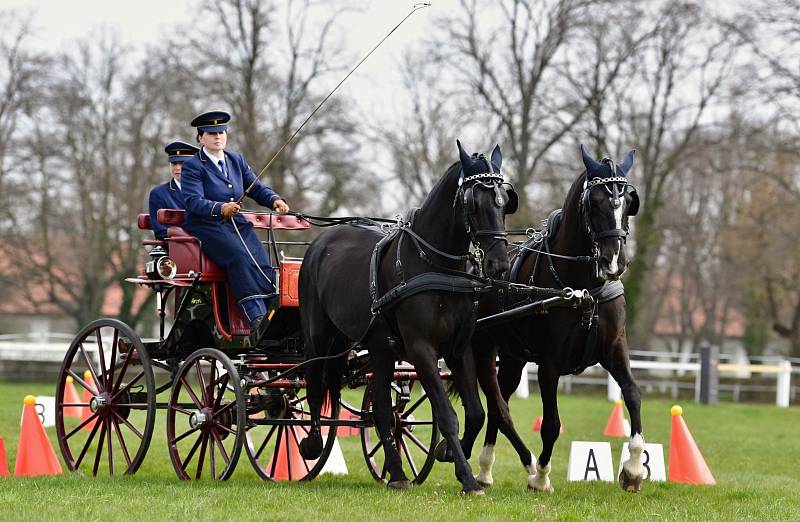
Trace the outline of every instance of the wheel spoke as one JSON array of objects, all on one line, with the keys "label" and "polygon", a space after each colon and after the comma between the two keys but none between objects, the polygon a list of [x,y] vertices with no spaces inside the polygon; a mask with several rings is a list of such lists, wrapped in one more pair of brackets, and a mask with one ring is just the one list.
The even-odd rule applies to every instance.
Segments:
[{"label": "wheel spoke", "polygon": [[423,393],[423,394],[418,400],[414,402],[412,406],[405,410],[401,415],[402,419],[403,418],[407,417],[421,405],[427,399],[427,395]]},{"label": "wheel spoke", "polygon": [[99,360],[102,378],[101,384],[104,392],[107,388],[106,384],[107,378],[106,371],[104,350],[104,346],[102,341],[101,328],[97,328],[96,333],[96,337],[98,349]]},{"label": "wheel spoke", "polygon": [[130,381],[126,384],[111,397],[111,403],[120,395],[124,393],[130,389],[135,383],[145,375],[145,371],[143,369],[134,379]]},{"label": "wheel spoke", "polygon": [[275,469],[277,464],[280,447],[282,438],[284,427],[279,425],[277,437],[277,441],[275,447],[275,452],[273,452],[271,469],[269,474],[270,478],[275,476]]},{"label": "wheel spoke", "polygon": [[430,454],[430,449],[425,446],[411,431],[404,428],[402,432],[416,444],[421,450],[427,454]]},{"label": "wheel spoke", "polygon": [[383,441],[379,439],[378,442],[369,453],[367,456],[369,458],[373,457],[381,446],[383,445]]},{"label": "wheel spoke", "polygon": [[125,358],[118,377],[117,382],[113,385],[111,393],[115,394],[122,384],[125,375],[128,367],[129,362],[131,359],[132,354],[132,350],[129,350]]},{"label": "wheel spoke", "polygon": [[405,420],[404,419],[403,424],[407,426],[412,426],[433,425],[433,420],[415,420],[411,421]]},{"label": "wheel spoke", "polygon": [[398,437],[399,443],[402,449],[411,468],[415,478],[419,475],[418,470],[412,455],[409,449],[406,444],[403,440],[402,437]]},{"label": "wheel spoke", "polygon": [[119,426],[119,424],[117,421],[113,421],[113,425],[122,450],[129,469],[132,463],[129,453]]},{"label": "wheel spoke", "polygon": [[102,455],[102,450],[104,443],[104,438],[106,426],[105,420],[102,420],[100,424],[102,424],[101,432],[98,443],[98,447],[96,452],[95,459],[92,471],[94,476],[96,476],[98,471],[99,465],[100,460]]},{"label": "wheel spoke", "polygon": [[194,427],[196,428],[192,428],[179,436],[170,441],[172,445],[176,444],[185,438],[193,433],[194,433],[200,429],[200,427]]},{"label": "wheel spoke", "polygon": [[236,404],[235,402],[231,402],[214,411],[214,415],[217,416],[231,408]]},{"label": "wheel spoke", "polygon": [[109,467],[110,475],[113,476],[114,474],[113,451],[112,440],[111,419],[107,419],[106,422],[107,426],[106,427],[108,454]]},{"label": "wheel spoke", "polygon": [[219,394],[214,402],[213,409],[215,410],[219,407],[222,400],[224,396],[227,385],[229,381],[229,374],[226,373],[225,375],[221,377],[221,382],[214,386],[219,386]]},{"label": "wheel spoke", "polygon": [[220,453],[224,460],[227,465],[230,461],[230,458],[223,444],[221,439],[216,431],[212,431],[212,434],[214,441],[217,445],[219,449]]},{"label": "wheel spoke", "polygon": [[258,460],[266,447],[270,439],[278,426],[277,425],[273,425],[266,436],[266,437],[256,453],[255,454],[255,459]]},{"label": "wheel spoke", "polygon": [[213,437],[213,426],[209,431],[209,452],[210,460],[211,476],[213,480],[217,479],[216,467],[215,448]]},{"label": "wheel spoke", "polygon": [[69,433],[64,436],[64,440],[68,439],[73,435],[81,430],[85,426],[89,424],[92,420],[97,418],[97,413],[92,413],[90,416]]},{"label": "wheel spoke", "polygon": [[81,385],[85,390],[89,391],[92,395],[96,395],[97,390],[91,386],[84,380],[82,376],[78,376],[72,369],[68,369],[67,374],[73,377],[73,379]]},{"label": "wheel spoke", "polygon": [[221,424],[217,424],[217,427],[222,429],[228,433],[234,435],[236,435],[236,431],[235,431],[228,427]]},{"label": "wheel spoke", "polygon": [[[78,468],[83,458],[86,454],[101,423],[95,423],[91,433],[86,442],[78,458],[75,463],[75,468]],[[73,431],[73,433],[78,430],[77,429]],[[88,423],[89,419],[85,422]],[[96,417],[96,413],[94,416]]]},{"label": "wheel spoke", "polygon": [[[296,444],[299,449],[300,442],[294,429],[294,427],[290,427],[289,430],[291,433]],[[307,462],[301,455],[301,459],[306,469],[306,474],[310,473],[310,469]],[[290,455],[287,451],[287,460],[291,461]],[[291,480],[291,473],[290,478]],[[287,439],[288,441],[288,436]]]},{"label": "wheel spoke", "polygon": [[132,431],[140,438],[138,439],[143,439],[143,434],[132,424],[124,417],[119,414],[113,410],[111,410],[112,415],[114,415],[117,419],[121,421]]},{"label": "wheel spoke", "polygon": [[185,386],[186,390],[190,396],[195,405],[196,409],[202,409],[203,405],[187,381],[186,382],[185,376],[180,376],[180,382]]},{"label": "wheel spoke", "polygon": [[200,366],[200,360],[202,359],[198,359],[194,362],[194,366],[196,371],[196,375],[202,391],[202,396],[203,400],[202,402],[203,406],[211,405],[212,402],[208,396],[208,389],[207,391],[205,380],[202,374],[202,370]]},{"label": "wheel spoke", "polygon": [[116,364],[116,359],[117,347],[119,340],[119,330],[114,329],[114,336],[112,344],[111,356],[111,360],[109,366],[109,370],[108,377],[106,383],[106,390],[113,388],[114,382],[114,368]]},{"label": "wheel spoke", "polygon": [[185,472],[189,462],[195,453],[203,439],[203,432],[198,437],[187,455],[185,459],[181,464],[181,469]]},{"label": "wheel spoke", "polygon": [[99,390],[100,389],[96,387],[99,385],[99,380],[95,370],[92,362],[88,355],[82,342],[80,342],[79,345],[80,350],[85,361],[92,376],[95,387],[94,391],[88,388],[90,392],[93,392],[96,396]]},{"label": "wheel spoke", "polygon": [[292,430],[290,425],[285,428],[285,452],[287,467],[288,480],[293,480],[292,465],[291,451],[290,444],[290,438],[289,434]]},{"label": "wheel spoke", "polygon": [[206,433],[203,433],[202,437],[203,441],[200,449],[200,453],[198,462],[198,466],[196,472],[196,480],[200,480],[202,473],[202,468],[204,463],[205,457],[205,453],[206,451],[208,438]]}]

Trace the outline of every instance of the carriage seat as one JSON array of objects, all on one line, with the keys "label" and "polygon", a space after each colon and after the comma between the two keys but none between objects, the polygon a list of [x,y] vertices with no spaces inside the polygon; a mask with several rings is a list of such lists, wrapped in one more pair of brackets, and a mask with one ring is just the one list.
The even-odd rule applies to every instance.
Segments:
[{"label": "carriage seat", "polygon": [[[277,214],[269,212],[242,212],[238,214],[247,220],[257,229],[290,230],[304,230],[310,228],[310,223],[301,217],[292,215],[281,214]],[[160,209],[157,214],[157,218],[160,223],[170,226],[182,226],[185,216],[185,210],[171,209]]]},{"label": "carriage seat", "polygon": [[149,214],[144,213],[137,216],[137,225],[138,229],[143,230],[152,230],[152,226]]}]

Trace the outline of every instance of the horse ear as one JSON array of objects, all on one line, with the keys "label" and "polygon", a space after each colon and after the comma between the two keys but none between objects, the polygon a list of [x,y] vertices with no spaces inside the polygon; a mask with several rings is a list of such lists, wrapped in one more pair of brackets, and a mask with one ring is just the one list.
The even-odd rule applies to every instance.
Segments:
[{"label": "horse ear", "polygon": [[636,150],[632,150],[627,153],[622,163],[618,165],[618,170],[621,171],[623,176],[627,176],[627,175],[631,168],[633,164],[635,154]]},{"label": "horse ear", "polygon": [[580,147],[583,162],[586,168],[587,172],[587,177],[591,177],[595,173],[602,167],[601,163],[595,160],[586,149],[582,143]]},{"label": "horse ear", "polygon": [[464,150],[460,141],[461,140],[456,141],[459,152],[460,161],[462,166],[462,170],[466,172],[467,169],[472,165],[472,161],[469,154]]},{"label": "horse ear", "polygon": [[491,154],[491,162],[496,170],[496,172],[500,172],[502,164],[502,156],[501,149],[497,143]]}]

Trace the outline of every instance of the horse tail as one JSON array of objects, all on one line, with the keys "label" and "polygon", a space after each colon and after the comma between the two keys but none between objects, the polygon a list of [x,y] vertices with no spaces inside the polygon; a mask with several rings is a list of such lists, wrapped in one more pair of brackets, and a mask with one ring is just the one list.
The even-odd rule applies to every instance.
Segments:
[{"label": "horse tail", "polygon": [[455,403],[460,400],[460,396],[456,385],[453,380],[445,381],[444,386],[446,392],[451,402]]}]

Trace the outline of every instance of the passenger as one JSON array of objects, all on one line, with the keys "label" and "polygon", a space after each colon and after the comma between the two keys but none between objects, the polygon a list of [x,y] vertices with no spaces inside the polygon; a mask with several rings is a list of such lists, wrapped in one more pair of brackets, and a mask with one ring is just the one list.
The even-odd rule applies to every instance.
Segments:
[{"label": "passenger", "polygon": [[166,146],[164,150],[168,156],[172,178],[169,182],[154,187],[149,193],[149,212],[152,229],[157,240],[164,240],[167,236],[167,227],[157,222],[157,211],[164,208],[171,209],[184,209],[184,205],[180,190],[181,186],[182,163],[193,156],[199,149],[192,145],[181,142],[173,142]]},{"label": "passenger", "polygon": [[[268,310],[268,302],[276,294],[274,273],[263,247],[251,224],[239,214],[240,206],[236,201],[257,177],[240,153],[225,150],[227,142],[227,131],[230,115],[222,111],[212,111],[197,116],[190,124],[197,129],[197,139],[203,148],[184,164],[181,190],[187,212],[183,228],[200,239],[204,253],[226,271],[229,285],[234,297],[241,306],[251,326],[250,343],[256,345],[268,323],[264,318]],[[289,207],[283,199],[264,183],[257,182],[247,195],[259,204],[279,212],[287,212]]]}]

